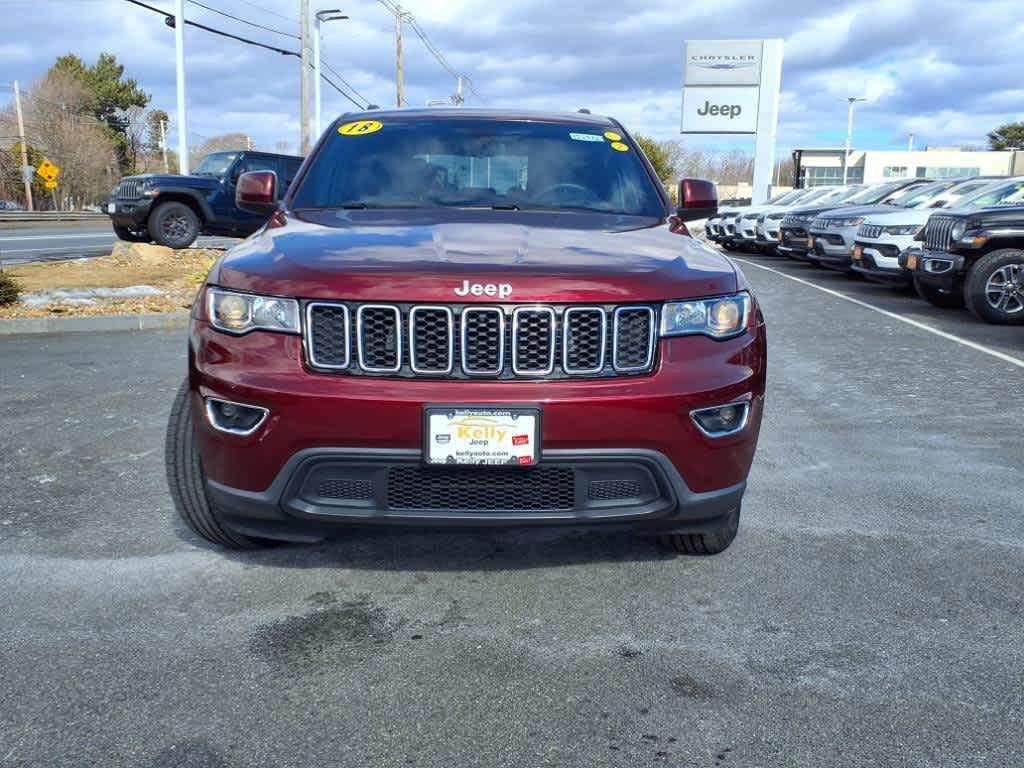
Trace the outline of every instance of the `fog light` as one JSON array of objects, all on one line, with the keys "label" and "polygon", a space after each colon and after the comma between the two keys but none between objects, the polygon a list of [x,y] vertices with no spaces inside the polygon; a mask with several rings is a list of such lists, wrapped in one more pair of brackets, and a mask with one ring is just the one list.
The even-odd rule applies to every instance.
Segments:
[{"label": "fog light", "polygon": [[707,436],[716,438],[731,435],[739,432],[746,426],[749,410],[749,403],[743,402],[695,410],[691,412],[691,418],[700,431]]},{"label": "fog light", "polygon": [[259,428],[268,416],[269,411],[265,408],[237,403],[213,398],[206,398],[206,411],[208,420],[213,427],[220,431],[243,436],[250,435]]}]

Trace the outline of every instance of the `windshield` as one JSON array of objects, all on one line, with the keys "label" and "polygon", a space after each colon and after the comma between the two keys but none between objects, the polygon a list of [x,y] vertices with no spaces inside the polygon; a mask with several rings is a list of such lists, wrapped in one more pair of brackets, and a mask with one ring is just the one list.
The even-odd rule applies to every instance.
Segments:
[{"label": "windshield", "polygon": [[925,207],[944,194],[959,182],[953,181],[944,181],[914,187],[910,187],[894,199],[898,205],[908,208]]},{"label": "windshield", "polygon": [[618,134],[601,126],[549,122],[484,120],[455,118],[422,120],[391,117],[382,122],[366,120],[334,127],[295,195],[293,208],[362,208],[481,207],[546,210],[579,210],[618,214],[660,217],[665,213],[662,201],[634,146]]},{"label": "windshield", "polygon": [[780,194],[768,200],[766,204],[771,205],[782,205],[798,198],[804,194],[804,190],[792,190]]},{"label": "windshield", "polygon": [[193,175],[223,176],[234,162],[239,153],[214,153],[204,157],[193,172]]},{"label": "windshield", "polygon": [[1012,181],[993,184],[981,190],[960,198],[950,207],[967,207],[978,208],[997,205],[1015,205],[1024,202],[1024,179],[1016,179]]},{"label": "windshield", "polygon": [[871,187],[866,187],[859,185],[839,188],[833,195],[828,196],[821,201],[824,202],[844,202],[857,201],[865,194],[870,191]]}]

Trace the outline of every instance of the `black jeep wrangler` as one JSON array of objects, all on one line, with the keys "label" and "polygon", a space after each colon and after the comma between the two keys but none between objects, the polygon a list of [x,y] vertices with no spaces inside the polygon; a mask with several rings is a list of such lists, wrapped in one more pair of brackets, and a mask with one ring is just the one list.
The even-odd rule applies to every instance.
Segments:
[{"label": "black jeep wrangler", "polygon": [[933,305],[943,307],[967,306],[974,315],[987,322],[1001,324],[1024,324],[1024,201],[1015,204],[933,215],[917,238],[923,241],[923,249],[910,251],[901,258],[901,264],[911,271],[917,292]]},{"label": "black jeep wrangler", "polygon": [[277,174],[279,189],[287,189],[304,159],[300,157],[251,151],[215,152],[204,157],[190,175],[154,174],[124,177],[113,192],[106,209],[111,219],[115,233],[120,239],[132,242],[153,242],[173,248],[183,248],[191,245],[200,234],[244,237],[256,231],[265,221],[266,217],[241,210],[235,204],[235,187],[239,175],[252,171],[273,171]]}]

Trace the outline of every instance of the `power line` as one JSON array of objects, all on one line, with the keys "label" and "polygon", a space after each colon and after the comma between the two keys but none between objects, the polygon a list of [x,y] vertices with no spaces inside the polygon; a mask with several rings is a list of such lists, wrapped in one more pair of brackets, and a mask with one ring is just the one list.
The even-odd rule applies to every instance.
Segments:
[{"label": "power line", "polygon": [[[199,28],[209,32],[257,47],[273,51],[282,55],[301,58],[298,52],[280,48],[227,32],[190,20],[185,20],[185,24]],[[361,104],[353,98],[323,73],[320,77],[340,94],[360,109],[365,108],[365,104]],[[167,18],[173,18],[166,12],[138,0],[124,0],[127,2],[159,14]]]},{"label": "power line", "polygon": [[347,81],[325,60],[321,59],[322,65],[328,70],[342,83],[360,99],[365,103],[369,104],[369,100],[364,96],[353,86]]},{"label": "power line", "polygon": [[298,18],[286,16],[276,11],[269,9],[250,0],[236,0],[238,1],[263,12],[272,15],[290,22],[294,24],[299,24]]},{"label": "power line", "polygon": [[257,28],[276,34],[298,40],[301,39],[299,35],[283,32],[226,12],[203,3],[196,0],[188,0],[189,3],[220,15],[251,26]]}]

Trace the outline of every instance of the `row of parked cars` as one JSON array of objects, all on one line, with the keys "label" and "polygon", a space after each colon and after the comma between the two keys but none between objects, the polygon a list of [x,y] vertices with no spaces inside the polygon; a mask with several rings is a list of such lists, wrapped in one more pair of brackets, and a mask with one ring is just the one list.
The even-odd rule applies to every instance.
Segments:
[{"label": "row of parked cars", "polygon": [[939,307],[966,307],[987,323],[1024,324],[1024,177],[974,177],[942,180],[906,179],[871,185],[852,185],[794,190],[775,197],[763,205],[721,210],[706,223],[707,238],[729,249],[782,255],[856,276],[897,285],[913,285],[920,297]]}]

